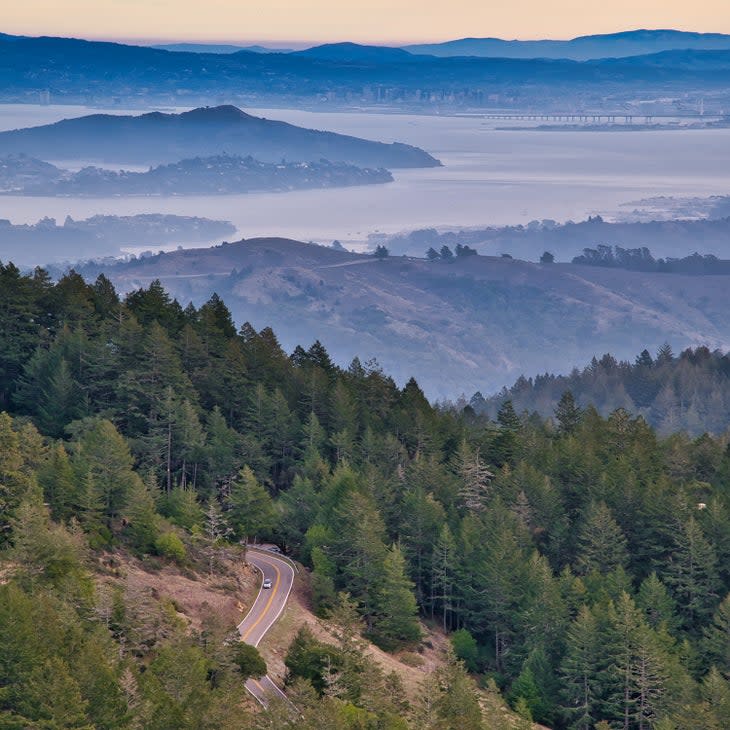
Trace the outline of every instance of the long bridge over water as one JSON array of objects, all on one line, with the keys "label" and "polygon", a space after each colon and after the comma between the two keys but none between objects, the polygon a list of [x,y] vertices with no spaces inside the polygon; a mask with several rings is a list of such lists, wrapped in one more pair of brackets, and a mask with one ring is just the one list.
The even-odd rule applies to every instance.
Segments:
[{"label": "long bridge over water", "polygon": [[651,124],[656,121],[681,120],[704,121],[708,122],[717,121],[727,117],[722,114],[679,113],[642,114],[630,113],[625,111],[609,112],[587,112],[551,112],[547,113],[527,112],[515,112],[481,113],[473,115],[479,118],[493,120],[534,121],[561,122],[574,122],[602,124],[613,124],[617,123],[630,124],[637,122],[644,124]]}]

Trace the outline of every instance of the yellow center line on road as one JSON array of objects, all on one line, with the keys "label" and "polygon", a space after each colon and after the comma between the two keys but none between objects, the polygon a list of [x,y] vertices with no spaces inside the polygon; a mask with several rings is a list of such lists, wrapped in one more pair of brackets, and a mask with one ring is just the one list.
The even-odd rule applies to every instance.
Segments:
[{"label": "yellow center line on road", "polygon": [[275,563],[269,563],[266,561],[261,561],[274,568],[277,577],[274,586],[271,590],[271,594],[267,603],[262,612],[253,624],[242,637],[243,641],[247,640],[249,636],[267,614],[275,597],[278,590],[281,578],[281,574]]},{"label": "yellow center line on road", "polygon": [[255,685],[261,692],[263,694],[265,694],[265,690],[258,680],[252,678],[252,680],[251,680]]}]

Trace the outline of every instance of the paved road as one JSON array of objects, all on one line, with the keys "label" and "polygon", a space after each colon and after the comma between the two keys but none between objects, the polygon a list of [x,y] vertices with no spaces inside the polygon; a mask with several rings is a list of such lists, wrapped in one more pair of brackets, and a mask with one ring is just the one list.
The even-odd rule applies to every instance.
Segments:
[{"label": "paved road", "polygon": [[[294,570],[290,564],[270,553],[249,548],[247,552],[247,561],[252,564],[263,574],[263,578],[269,578],[272,583],[271,589],[261,589],[248,614],[237,627],[242,640],[252,645],[257,646],[285,608],[294,581]],[[246,683],[246,689],[265,707],[269,696],[278,695],[286,699],[285,695],[268,676],[258,679],[249,679]]]}]

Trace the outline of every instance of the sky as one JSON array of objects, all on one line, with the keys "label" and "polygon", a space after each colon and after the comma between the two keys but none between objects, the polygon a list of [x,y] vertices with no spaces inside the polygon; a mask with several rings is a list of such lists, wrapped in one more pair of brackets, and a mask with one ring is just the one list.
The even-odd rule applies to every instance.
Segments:
[{"label": "sky", "polygon": [[240,42],[271,42],[284,41],[317,42],[350,40],[358,42],[397,43],[444,40],[467,36],[493,36],[507,38],[561,38],[639,28],[661,28],[730,33],[730,0],[535,0],[359,0],[24,0],[17,2],[0,0],[5,6],[0,14],[0,31],[13,34],[69,36],[113,40],[184,40]]}]

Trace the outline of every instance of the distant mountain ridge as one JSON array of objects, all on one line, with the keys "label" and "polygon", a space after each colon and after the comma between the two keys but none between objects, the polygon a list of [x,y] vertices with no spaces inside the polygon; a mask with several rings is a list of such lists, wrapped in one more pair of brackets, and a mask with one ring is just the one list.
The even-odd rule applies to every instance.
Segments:
[{"label": "distant mountain ridge", "polygon": [[160,50],[164,50],[174,52],[199,53],[216,54],[229,54],[244,51],[259,53],[290,53],[294,49],[282,48],[272,48],[259,45],[241,45],[205,43],[172,43],[168,44],[157,44],[149,47]]},{"label": "distant mountain ridge", "polygon": [[216,107],[202,107],[178,114],[155,112],[135,116],[98,114],[63,120],[53,124],[0,133],[0,154],[22,153],[43,159],[73,159],[142,164],[168,163],[195,156],[207,156],[226,153],[253,157],[264,162],[326,160],[373,168],[406,168],[439,166],[440,162],[420,148],[401,143],[383,143],[329,132],[307,129],[286,123],[253,116],[230,104]]},{"label": "distant mountain ridge", "polygon": [[[620,55],[635,54],[623,59],[612,58],[587,61],[506,57],[506,52],[491,51],[488,58],[458,56],[444,57],[408,54],[402,49],[344,43],[319,46],[300,53],[259,53],[246,50],[222,54],[175,52],[146,47],[64,38],[0,37],[0,102],[26,102],[48,94],[55,103],[98,104],[103,100],[114,104],[192,106],[218,99],[259,107],[292,103],[335,108],[379,104],[442,107],[508,103],[517,108],[564,106],[567,97],[574,108],[606,106],[614,110],[639,98],[677,99],[683,95],[721,97],[713,106],[725,110],[724,98],[730,86],[730,53],[722,39],[713,42],[723,47],[713,50],[673,49],[664,57],[665,46],[626,46]],[[612,55],[611,43],[606,43],[586,55],[603,57]],[[686,46],[687,40],[671,41]]]},{"label": "distant mountain ridge", "polygon": [[534,58],[567,59],[582,61],[597,59],[638,56],[676,50],[730,50],[730,35],[715,33],[699,33],[664,29],[654,30],[640,29],[608,34],[580,36],[570,40],[506,40],[498,38],[464,38],[441,43],[409,45],[402,47],[411,53],[432,55],[441,57],[460,56],[494,57],[530,59]]},{"label": "distant mountain ridge", "polygon": [[296,57],[315,58],[325,60],[352,62],[364,61],[373,62],[413,62],[419,59],[407,50],[388,46],[365,45],[349,42],[341,42],[316,46],[289,54]]}]

